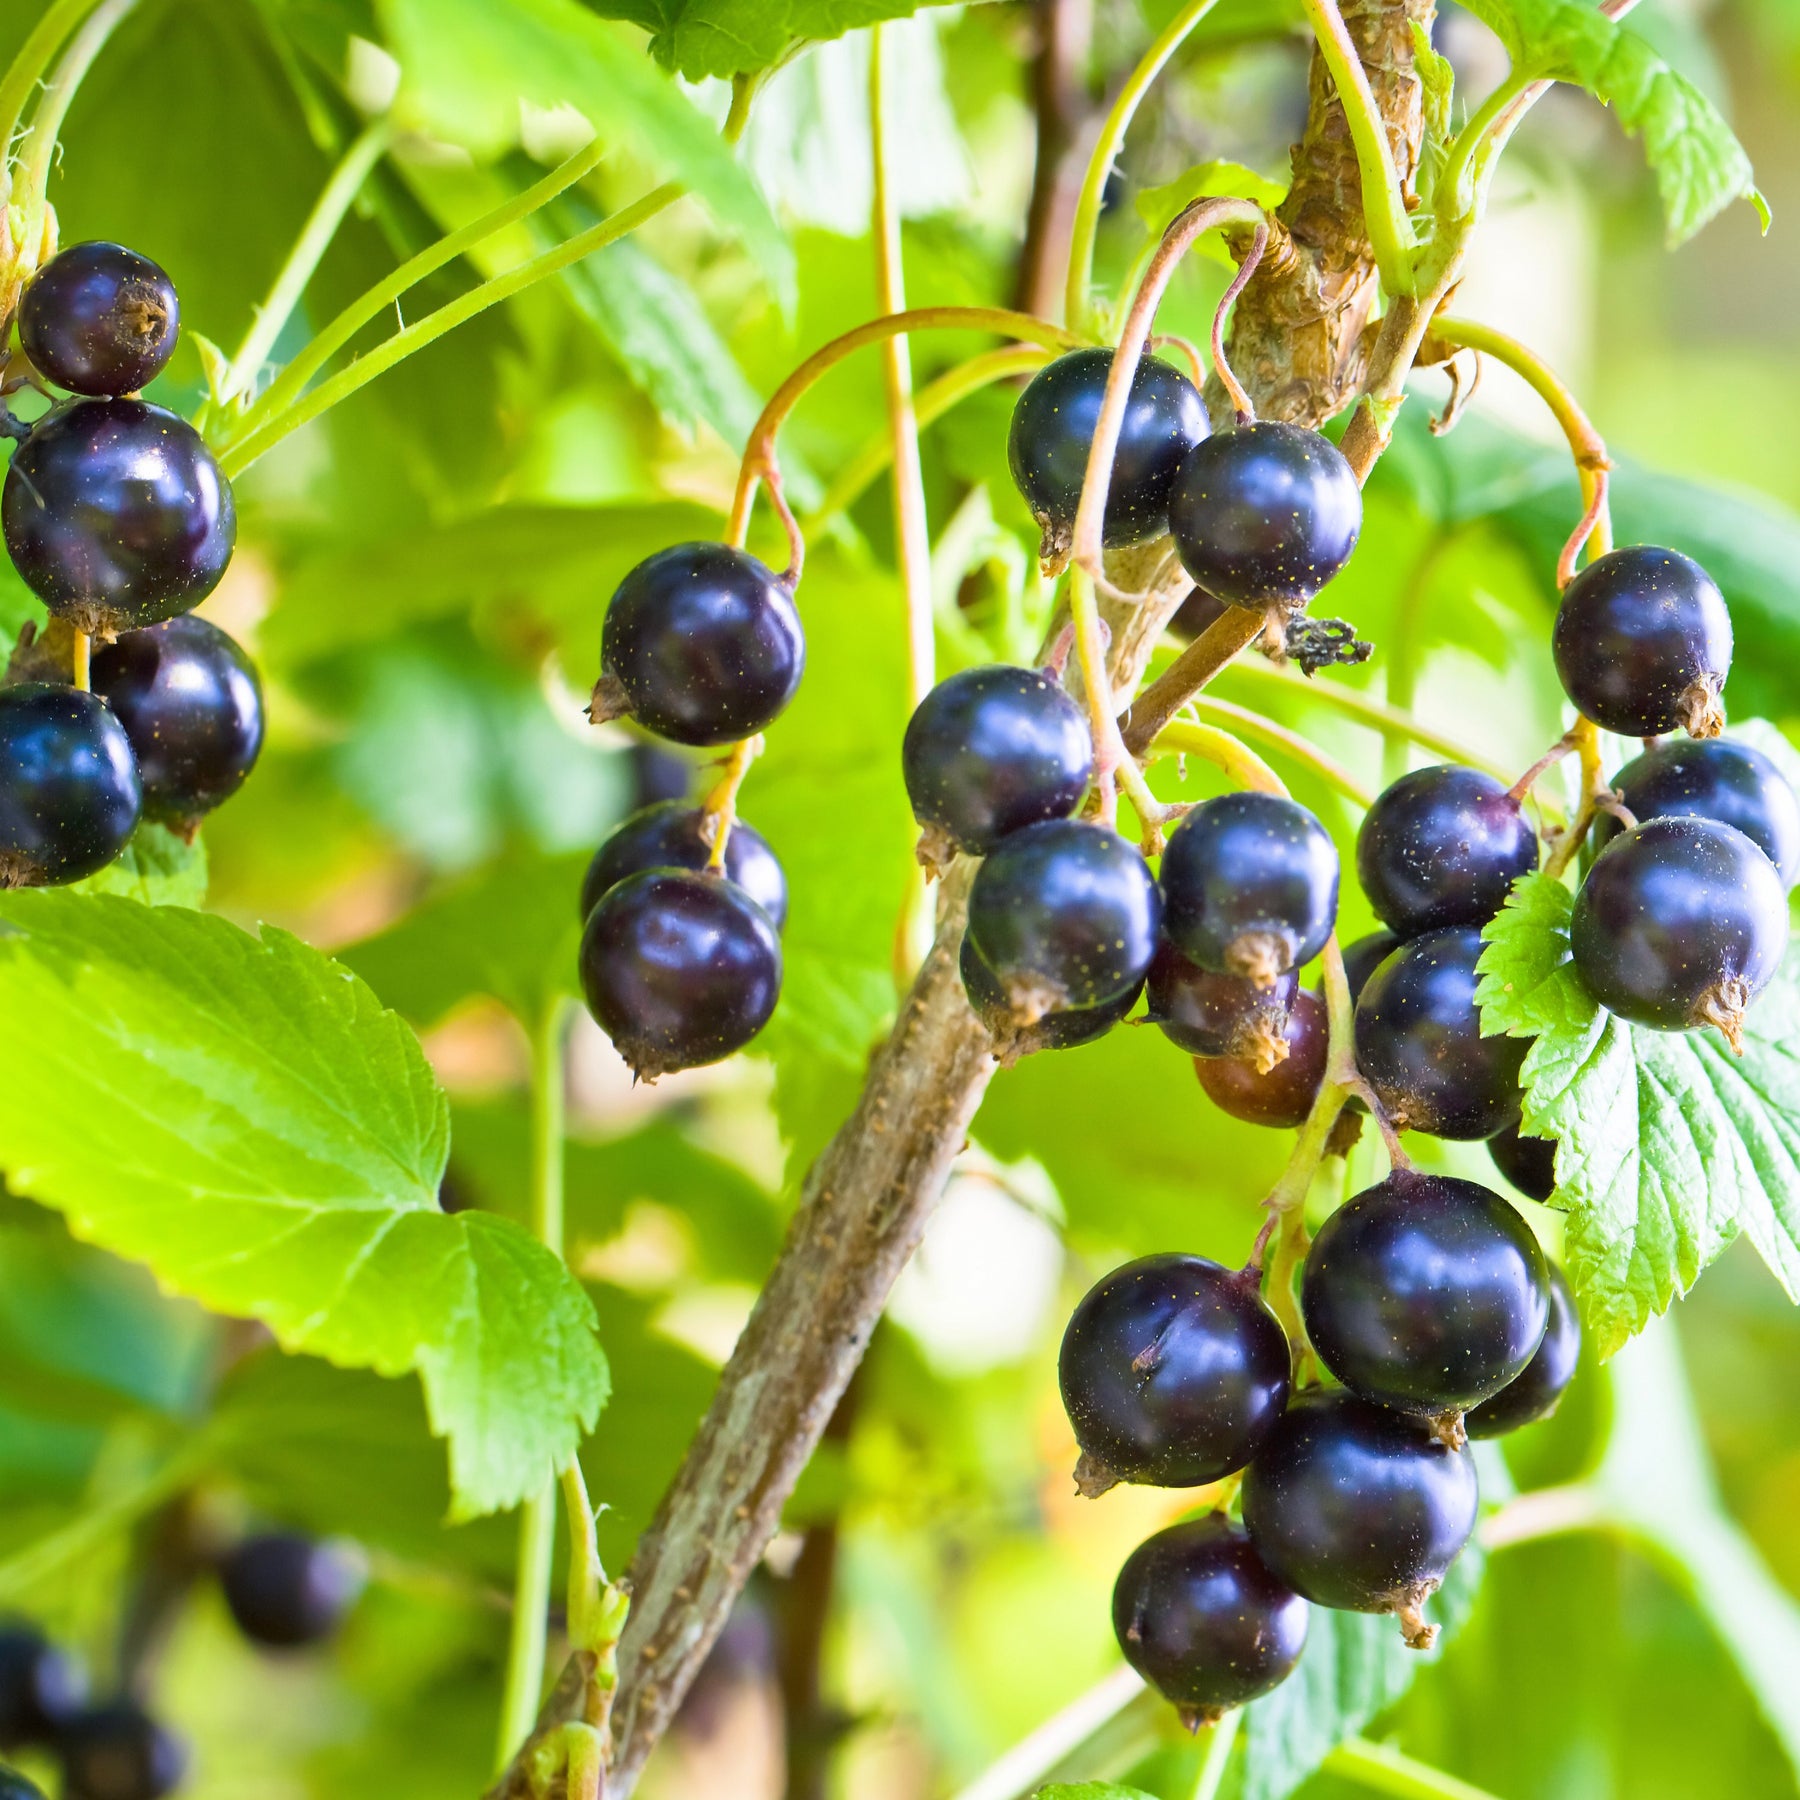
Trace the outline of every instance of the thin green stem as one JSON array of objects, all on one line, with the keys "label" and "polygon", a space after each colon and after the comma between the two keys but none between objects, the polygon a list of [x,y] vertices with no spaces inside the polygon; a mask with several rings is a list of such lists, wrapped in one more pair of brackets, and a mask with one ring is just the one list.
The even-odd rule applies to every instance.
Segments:
[{"label": "thin green stem", "polygon": [[1234,1746],[1242,1724],[1243,1713],[1241,1708],[1233,1708],[1212,1728],[1192,1800],[1215,1800],[1222,1787]]},{"label": "thin green stem", "polygon": [[1070,566],[1068,594],[1071,621],[1095,751],[1094,783],[1099,797],[1099,817],[1109,826],[1116,821],[1116,784],[1124,787],[1142,826],[1146,853],[1154,856],[1162,848],[1161,825],[1168,812],[1152,795],[1138,761],[1124,746],[1115,715],[1111,683],[1093,582],[1088,570],[1078,562]]},{"label": "thin green stem", "polygon": [[1461,191],[1471,161],[1492,130],[1531,83],[1514,74],[1501,83],[1468,120],[1449,146],[1444,163],[1437,176],[1433,202],[1440,216],[1460,217],[1465,215],[1474,202],[1472,192],[1465,200]]},{"label": "thin green stem", "polygon": [[1489,1551],[1577,1532],[1622,1529],[1601,1488],[1589,1483],[1579,1482],[1534,1490],[1515,1496],[1483,1522],[1479,1533],[1481,1545]]},{"label": "thin green stem", "polygon": [[1267,718],[1253,710],[1209,695],[1196,695],[1188,705],[1204,719],[1210,717],[1280,749],[1291,760],[1307,768],[1352,803],[1366,810],[1373,804],[1373,792],[1338,761],[1313,744],[1304,735]]},{"label": "thin green stem", "polygon": [[1270,766],[1231,733],[1204,723],[1177,720],[1164,728],[1151,747],[1151,756],[1169,755],[1196,756],[1216,766],[1241,787],[1286,797],[1287,789]]},{"label": "thin green stem", "polygon": [[0,176],[0,204],[10,197],[10,155],[26,107],[53,54],[98,0],[56,0],[24,41],[0,83],[0,165],[6,165]]},{"label": "thin green stem", "polygon": [[1127,78],[1108,113],[1086,169],[1073,220],[1065,297],[1065,320],[1078,330],[1091,325],[1089,300],[1098,223],[1107,181],[1137,108],[1173,54],[1217,0],[1188,0],[1160,33]]},{"label": "thin green stem", "polygon": [[1394,1748],[1354,1737],[1331,1751],[1322,1765],[1325,1770],[1401,1800],[1495,1800],[1489,1792],[1410,1757]]}]

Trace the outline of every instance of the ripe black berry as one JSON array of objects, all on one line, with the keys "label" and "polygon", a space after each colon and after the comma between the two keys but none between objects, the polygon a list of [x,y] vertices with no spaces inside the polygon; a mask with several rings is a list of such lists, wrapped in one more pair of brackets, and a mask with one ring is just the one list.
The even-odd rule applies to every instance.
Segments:
[{"label": "ripe black berry", "polygon": [[362,1589],[362,1571],[356,1560],[334,1545],[299,1533],[267,1533],[247,1538],[234,1547],[220,1563],[219,1575],[225,1601],[239,1629],[254,1643],[277,1650],[315,1644],[333,1634]]},{"label": "ripe black berry", "polygon": [[[1045,555],[1068,548],[1112,357],[1110,349],[1075,350],[1048,364],[1029,382],[1015,406],[1008,437],[1008,460],[1015,483],[1043,530]],[[1183,458],[1208,432],[1206,405],[1191,381],[1170,364],[1146,355],[1135,370],[1121,427],[1102,524],[1102,539],[1107,546],[1129,545],[1157,537],[1166,532],[1169,491]]]},{"label": "ripe black berry", "polygon": [[1225,1710],[1270,1692],[1292,1671],[1304,1648],[1309,1622],[1307,1603],[1268,1572],[1247,1533],[1220,1513],[1171,1526],[1139,1546],[1123,1565],[1113,1593],[1113,1625],[1121,1649],[1129,1664],[1179,1710],[1190,1730],[1214,1720]]},{"label": "ripe black berry", "polygon": [[0,1629],[0,1752],[49,1743],[87,1701],[87,1682],[81,1665],[29,1625],[11,1625]]},{"label": "ripe black berry", "polygon": [[1398,1614],[1409,1645],[1426,1648],[1436,1636],[1419,1611],[1468,1539],[1476,1521],[1478,1497],[1474,1463],[1467,1448],[1451,1449],[1419,1420],[1360,1399],[1344,1390],[1313,1390],[1295,1400],[1249,1468],[1242,1488],[1244,1522],[1260,1555],[1275,1577],[1318,1604],[1351,1611]]},{"label": "ripe black berry", "polygon": [[602,630],[602,680],[590,715],[597,721],[630,713],[647,730],[672,741],[694,745],[724,744],[760,732],[786,708],[798,687],[804,664],[804,637],[790,588],[750,553],[714,542],[680,544],[647,558],[626,575],[612,598]]},{"label": "ripe black berry", "polygon": [[[1775,864],[1784,886],[1791,889],[1800,878],[1800,798],[1775,764],[1760,751],[1727,737],[1701,741],[1676,739],[1643,754],[1622,768],[1613,782],[1622,804],[1640,824],[1659,816],[1696,816],[1734,827],[1750,838]],[[1596,822],[1594,842],[1603,847],[1624,828],[1614,814],[1602,813]]]},{"label": "ripe black berry", "polygon": [[47,1800],[42,1791],[38,1786],[16,1770],[0,1767],[0,1800]]},{"label": "ripe black berry", "polygon": [[1329,1042],[1328,1012],[1323,1002],[1309,991],[1301,990],[1292,996],[1285,1034],[1287,1055],[1265,1069],[1254,1059],[1227,1057],[1196,1057],[1194,1066],[1201,1087],[1221,1110],[1245,1122],[1281,1129],[1295,1128],[1304,1122],[1318,1093],[1327,1065]]},{"label": "ripe black berry", "polygon": [[1359,938],[1343,949],[1346,979],[1352,1003],[1357,1001],[1375,971],[1398,946],[1401,940],[1389,931],[1377,931]]},{"label": "ripe black berry", "polygon": [[44,683],[26,683],[0,690],[0,886],[62,885],[95,873],[117,858],[138,823],[141,801],[140,781],[131,746],[120,722],[97,695]]},{"label": "ripe black berry", "polygon": [[[643,808],[629,816],[597,850],[583,879],[579,905],[584,921],[604,894],[626,877],[651,868],[706,869],[712,851],[699,832],[705,809],[675,799]],[[734,823],[726,845],[723,874],[761,906],[779,931],[787,915],[787,892],[784,871],[765,839],[740,819]]]},{"label": "ripe black berry", "polygon": [[1168,938],[1192,961],[1205,969],[1244,976],[1265,985],[1316,956],[1333,930],[1338,902],[1339,861],[1329,835],[1311,813],[1287,798],[1259,792],[1237,792],[1210,799],[1191,810],[1169,840],[1161,870]]},{"label": "ripe black berry", "polygon": [[1074,1048],[1102,1037],[1130,1013],[1142,989],[1137,984],[1114,1000],[1090,1007],[1054,1009],[1023,1025],[1008,1004],[1005,990],[965,933],[959,952],[959,970],[967,999],[991,1037],[996,1058],[1006,1066],[1035,1051]]},{"label": "ripe black berry", "polygon": [[1094,762],[1091,736],[1078,704],[1061,686],[1035,670],[1000,665],[966,670],[943,681],[926,696],[907,723],[902,752],[904,780],[915,817],[927,829],[919,857],[929,865],[945,862],[955,850],[984,855],[1007,835],[1033,823],[1070,816],[1088,785]]},{"label": "ripe black berry", "polygon": [[231,557],[237,525],[231,486],[201,438],[185,420],[163,408],[135,400],[82,399],[65,403],[45,415],[15,451],[0,496],[6,546],[21,577],[53,612],[97,636],[157,622],[191,610],[217,585]]},{"label": "ripe black berry", "polygon": [[1553,1414],[1578,1367],[1581,1342],[1580,1322],[1565,1275],[1553,1264],[1549,1264],[1549,1319],[1542,1343],[1523,1373],[1497,1394],[1465,1415],[1465,1432],[1472,1438],[1495,1438]]},{"label": "ripe black berry", "polygon": [[1498,780],[1473,768],[1444,765],[1413,771],[1386,788],[1365,816],[1356,841],[1357,877],[1377,916],[1402,939],[1449,926],[1483,925],[1499,911],[1513,882],[1537,869],[1538,841],[1519,804]]},{"label": "ripe black berry", "polygon": [[1571,925],[1571,945],[1576,971],[1592,995],[1613,1012],[1637,1024],[1671,1031],[1713,1024],[1738,1048],[1743,1018],[1752,1000],[1773,975],[1785,950],[1789,928],[1787,896],[1774,865],[1741,831],[1708,819],[1661,817],[1620,835],[1597,857],[1576,899]]},{"label": "ripe black berry", "polygon": [[264,724],[261,686],[253,664],[233,638],[208,621],[189,614],[142,630],[123,632],[112,644],[95,648],[91,682],[121,722],[137,759],[146,816],[185,830],[235,793],[246,779],[262,747]]},{"label": "ripe black berry", "polygon": [[970,893],[968,934],[983,962],[998,980],[1019,1023],[1029,1024],[1055,1009],[1100,1006],[1136,989],[1147,973],[1156,945],[1161,906],[1156,884],[1137,849],[1106,827],[1059,819],[1030,826],[1004,839],[980,866]]},{"label": "ripe black berry", "polygon": [[18,308],[19,343],[32,364],[50,383],[86,396],[119,396],[139,391],[163,369],[175,349],[179,328],[179,306],[173,282],[155,262],[118,244],[90,240],[64,248],[34,276],[25,289]]},{"label": "ripe black berry", "polygon": [[610,889],[590,913],[580,945],[580,973],[589,1009],[635,1073],[642,1079],[723,1059],[747,1044],[766,1023],[778,999],[782,972],[780,940],[772,920],[743,890],[720,876],[661,868],[633,875]]},{"label": "ripe black berry", "polygon": [[1549,1312],[1547,1265],[1535,1238],[1514,1207],[1485,1187],[1459,1178],[1398,1170],[1342,1205],[1322,1226],[1307,1255],[1302,1284],[1302,1309],[1309,1339],[1327,1369],[1363,1398],[1417,1414],[1457,1415],[1500,1391],[1523,1371],[1540,1346]]},{"label": "ripe black berry", "polygon": [[1732,659],[1732,629],[1726,605],[1715,583],[1696,562],[1676,551],[1649,546],[1634,546],[1610,551],[1582,569],[1564,590],[1553,632],[1553,652],[1565,693],[1584,715],[1610,732],[1644,738],[1681,728],[1698,738],[1717,735],[1724,721],[1718,698]]},{"label": "ripe black berry", "polygon": [[1133,1261],[1103,1278],[1078,1304],[1063,1338],[1058,1369],[1063,1402],[1082,1452],[1075,1477],[1082,1494],[1095,1497],[1120,1481],[1175,1488],[1204,1485],[1243,1467],[1279,1419],[1290,1395],[1290,1351],[1284,1331],[1260,1296],[1255,1276],[1193,1255],[1164,1254]]},{"label": "ripe black berry", "polygon": [[189,1761],[186,1745],[132,1702],[121,1699],[85,1711],[67,1725],[57,1745],[66,1777],[66,1800],[159,1800],[179,1786]]},{"label": "ripe black berry", "polygon": [[1555,1159],[1556,1145],[1553,1140],[1523,1134],[1517,1125],[1509,1125],[1487,1139],[1486,1146],[1496,1168],[1511,1185],[1528,1199],[1540,1202],[1548,1201],[1556,1187]]},{"label": "ripe black berry", "polygon": [[1285,423],[1261,422],[1210,436],[1184,459],[1169,495],[1167,516],[1185,570],[1203,590],[1229,603],[1257,608],[1275,601],[1303,607],[1341,570],[1356,545],[1362,519],[1361,493],[1353,470],[1337,447],[1316,432]]},{"label": "ripe black berry", "polygon": [[1420,1130],[1440,1137],[1469,1140],[1485,1138],[1518,1118],[1520,1104],[1519,1075],[1528,1042],[1503,1035],[1483,1036],[1476,999],[1476,963],[1484,948],[1479,931],[1469,926],[1432,932],[1406,943],[1383,962],[1362,992],[1355,1014],[1356,1064],[1396,1128]]},{"label": "ripe black berry", "polygon": [[1248,978],[1200,969],[1165,940],[1159,944],[1148,977],[1148,1015],[1172,1042],[1192,1056],[1245,1058],[1265,1073],[1288,1055],[1286,1035],[1288,1017],[1298,988],[1298,973],[1290,970],[1268,986],[1259,986]]}]

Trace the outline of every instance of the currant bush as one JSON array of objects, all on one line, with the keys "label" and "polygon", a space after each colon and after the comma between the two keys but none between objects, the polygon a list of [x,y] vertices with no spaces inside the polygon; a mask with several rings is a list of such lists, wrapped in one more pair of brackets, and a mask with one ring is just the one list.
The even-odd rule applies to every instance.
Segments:
[{"label": "currant bush", "polygon": [[[649,869],[668,868],[701,871],[708,867],[712,849],[701,833],[705,810],[675,798],[641,808],[624,820],[596,852],[583,879],[579,900],[580,917],[585,921],[599,900],[623,879]],[[787,887],[782,867],[767,843],[752,827],[737,819],[729,831],[721,873],[759,905],[779,931],[785,925],[788,904]]]}]

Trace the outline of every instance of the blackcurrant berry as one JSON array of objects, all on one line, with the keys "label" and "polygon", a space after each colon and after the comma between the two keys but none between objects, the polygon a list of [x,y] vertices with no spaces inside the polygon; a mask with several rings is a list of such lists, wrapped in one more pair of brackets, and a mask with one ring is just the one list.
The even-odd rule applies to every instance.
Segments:
[{"label": "blackcurrant berry", "polygon": [[57,1744],[66,1777],[66,1800],[160,1800],[179,1785],[187,1769],[188,1753],[184,1743],[129,1700],[120,1699],[88,1710],[68,1723]]},{"label": "blackcurrant berry", "polygon": [[145,629],[121,633],[112,644],[96,647],[92,660],[92,684],[123,725],[138,763],[145,816],[190,832],[204,814],[230,798],[245,781],[260,752],[264,731],[262,691],[255,667],[235,640],[207,620],[189,614]]},{"label": "blackcurrant berry", "polygon": [[1724,723],[1719,698],[1732,658],[1732,628],[1725,602],[1715,583],[1696,562],[1676,551],[1649,546],[1633,546],[1610,551],[1579,571],[1563,593],[1553,633],[1553,654],[1566,695],[1587,718],[1609,731],[1632,737],[1652,737],[1681,727],[1695,737],[1715,737]]},{"label": "blackcurrant berry", "polygon": [[[1701,741],[1675,739],[1643,754],[1621,769],[1613,782],[1621,803],[1640,824],[1659,816],[1695,816],[1737,828],[1753,841],[1775,864],[1784,886],[1791,889],[1800,878],[1800,798],[1775,764],[1760,751],[1727,737]],[[1595,823],[1595,845],[1602,848],[1624,828],[1616,815],[1602,812]]]},{"label": "blackcurrant berry", "polygon": [[1452,1139],[1482,1139],[1518,1119],[1520,1106],[1519,1076],[1528,1043],[1506,1035],[1483,1036],[1476,1000],[1476,963],[1484,948],[1479,931],[1469,926],[1434,931],[1404,944],[1382,963],[1365,987],[1355,1010],[1356,1063],[1394,1126]]},{"label": "blackcurrant berry", "polygon": [[1298,986],[1298,973],[1290,970],[1268,986],[1259,986],[1248,978],[1200,969],[1166,941],[1160,942],[1148,976],[1148,1015],[1172,1042],[1191,1055],[1206,1057],[1237,1057],[1251,1062],[1265,1073],[1288,1055],[1286,1025]]},{"label": "blackcurrant berry", "polygon": [[42,1790],[33,1782],[16,1770],[0,1767],[0,1800],[47,1800]]},{"label": "blackcurrant berry", "polygon": [[[1008,460],[1015,483],[1042,528],[1046,557],[1068,548],[1112,357],[1110,349],[1077,349],[1046,365],[1023,390],[1015,407],[1008,436]],[[1107,546],[1129,545],[1158,537],[1166,531],[1169,489],[1184,456],[1205,437],[1209,425],[1204,402],[1191,381],[1172,365],[1147,355],[1135,371],[1121,428],[1102,523],[1102,539]]]},{"label": "blackcurrant berry", "polygon": [[142,801],[137,766],[124,727],[98,696],[46,683],[26,683],[0,690],[0,886],[61,885],[97,872],[118,857],[137,825]]},{"label": "blackcurrant berry", "polygon": [[1290,1351],[1283,1329],[1260,1296],[1256,1276],[1193,1255],[1163,1254],[1134,1261],[1105,1276],[1079,1303],[1064,1334],[1059,1359],[1060,1392],[1081,1452],[1075,1478],[1082,1494],[1094,1497],[1121,1481],[1168,1487],[1202,1486],[1243,1467],[1282,1414],[1290,1393]]},{"label": "blackcurrant berry", "polygon": [[1515,1189],[1529,1199],[1540,1202],[1548,1201],[1556,1188],[1555,1158],[1557,1146],[1553,1140],[1524,1134],[1517,1125],[1510,1125],[1486,1139],[1486,1147],[1497,1170]]},{"label": "blackcurrant berry", "polygon": [[1124,1563],[1115,1586],[1112,1607],[1115,1636],[1128,1663],[1178,1709],[1191,1730],[1217,1719],[1224,1711],[1272,1691],[1292,1671],[1304,1648],[1309,1622],[1307,1603],[1268,1572],[1246,1532],[1217,1513],[1167,1528],[1140,1545]]},{"label": "blackcurrant berry", "polygon": [[906,728],[902,753],[904,780],[915,817],[927,830],[918,855],[929,867],[947,862],[956,849],[983,856],[1007,835],[1033,823],[1070,816],[1091,778],[1094,757],[1091,736],[1078,704],[1063,688],[1038,671],[1001,665],[965,670],[937,685],[914,712]]},{"label": "blackcurrant berry", "polygon": [[1196,1057],[1194,1066],[1201,1087],[1222,1111],[1245,1122],[1280,1129],[1296,1128],[1305,1121],[1323,1081],[1327,1063],[1329,1043],[1328,1013],[1323,1001],[1307,990],[1298,990],[1291,999],[1285,1035],[1287,1055],[1265,1070],[1257,1060],[1229,1057]]},{"label": "blackcurrant berry", "polygon": [[255,1643],[276,1650],[316,1644],[334,1633],[361,1591],[364,1576],[359,1561],[335,1545],[298,1533],[271,1533],[252,1536],[237,1544],[220,1562],[219,1575],[224,1598],[238,1628]]},{"label": "blackcurrant berry", "polygon": [[1338,900],[1340,860],[1328,834],[1313,814],[1287,798],[1260,792],[1236,792],[1205,801],[1188,812],[1168,842],[1161,869],[1168,938],[1194,963],[1216,972],[1240,975],[1266,985],[1320,953],[1334,926]]},{"label": "blackcurrant berry", "polygon": [[1590,993],[1611,1011],[1636,1024],[1670,1031],[1713,1024],[1738,1049],[1745,1010],[1778,969],[1788,939],[1789,911],[1782,879],[1765,854],[1736,828],[1700,818],[1672,816],[1652,820],[1617,837],[1595,860],[1577,897],[1570,928],[1575,970]]},{"label": "blackcurrant berry", "polygon": [[741,888],[717,875],[659,868],[632,875],[609,890],[590,913],[580,945],[580,973],[589,1009],[635,1073],[643,1079],[720,1060],[741,1048],[757,1035],[773,1011],[780,991],[782,960],[779,936],[771,919]]},{"label": "blackcurrant berry", "polygon": [[603,626],[602,677],[590,715],[597,721],[629,714],[655,735],[689,745],[717,745],[748,737],[769,725],[790,703],[801,679],[805,656],[803,632],[790,588],[753,555],[721,544],[696,541],[653,554],[627,574],[612,597]]},{"label": "blackcurrant berry", "polygon": [[1313,1602],[1342,1610],[1398,1614],[1409,1645],[1426,1648],[1436,1635],[1420,1613],[1473,1531],[1479,1505],[1475,1469],[1468,1448],[1451,1449],[1420,1420],[1366,1401],[1344,1390],[1313,1390],[1296,1399],[1247,1470],[1242,1491],[1244,1522],[1260,1555],[1274,1576]]},{"label": "blackcurrant berry", "polygon": [[86,1676],[79,1662],[28,1625],[10,1625],[0,1628],[0,1752],[49,1743],[86,1702],[87,1694]]},{"label": "blackcurrant berry", "polygon": [[1021,1024],[1009,1004],[1002,983],[986,965],[965,932],[959,954],[959,967],[965,995],[991,1037],[995,1056],[1005,1067],[1036,1051],[1074,1048],[1102,1037],[1131,1012],[1142,986],[1133,986],[1115,1000],[1083,1008],[1051,1010],[1030,1023]]},{"label": "blackcurrant berry", "polygon": [[235,543],[236,517],[231,486],[198,433],[174,412],[141,401],[86,399],[67,402],[45,415],[15,451],[0,493],[0,523],[17,572],[52,611],[96,636],[151,624],[188,611],[214,589],[226,569]]},{"label": "blackcurrant berry", "polygon": [[1228,603],[1256,608],[1280,601],[1292,607],[1304,606],[1341,570],[1356,545],[1362,519],[1362,497],[1354,472],[1338,448],[1318,433],[1286,423],[1262,422],[1219,433],[1197,446],[1183,461],[1167,500],[1169,523],[1185,570],[1203,590]]},{"label": "blackcurrant berry", "polygon": [[[651,868],[706,869],[712,851],[699,831],[705,810],[677,799],[642,808],[627,818],[597,850],[584,877],[579,902],[584,921],[603,895],[624,878]],[[767,913],[778,930],[785,924],[788,900],[784,871],[764,838],[740,819],[733,824],[726,846],[723,875],[745,891]]]},{"label": "blackcurrant berry", "polygon": [[968,934],[980,958],[999,981],[1017,1021],[1026,1025],[1057,1009],[1099,1006],[1134,990],[1144,979],[1155,951],[1161,908],[1156,885],[1139,851],[1107,827],[1059,819],[1030,826],[1003,839],[978,869],[970,894]]},{"label": "blackcurrant berry", "polygon": [[1465,1430],[1471,1438],[1495,1438],[1553,1414],[1578,1367],[1582,1335],[1577,1310],[1565,1276],[1554,1264],[1549,1264],[1549,1319],[1542,1343],[1523,1373],[1497,1394],[1465,1415]]},{"label": "blackcurrant berry", "polygon": [[1398,946],[1401,940],[1389,931],[1377,931],[1359,938],[1342,950],[1347,984],[1353,1005],[1357,1001],[1375,971]]},{"label": "blackcurrant berry", "polygon": [[1537,869],[1538,841],[1517,800],[1495,778],[1472,768],[1444,765],[1413,771],[1387,787],[1366,814],[1356,840],[1357,877],[1377,916],[1402,939],[1449,926],[1483,925],[1498,913],[1514,881]]},{"label": "blackcurrant berry", "polygon": [[155,262],[118,244],[92,241],[69,246],[44,265],[26,286],[18,308],[19,343],[32,364],[50,383],[86,396],[121,396],[139,391],[163,369],[175,349],[179,328],[179,306],[173,282]]},{"label": "blackcurrant berry", "polygon": [[1451,1418],[1500,1391],[1526,1368],[1544,1336],[1549,1307],[1547,1263],[1529,1227],[1511,1205],[1483,1185],[1457,1178],[1398,1170],[1342,1205],[1322,1226],[1307,1255],[1302,1282],[1302,1310],[1309,1339],[1322,1362],[1345,1386],[1366,1399],[1418,1414]]}]

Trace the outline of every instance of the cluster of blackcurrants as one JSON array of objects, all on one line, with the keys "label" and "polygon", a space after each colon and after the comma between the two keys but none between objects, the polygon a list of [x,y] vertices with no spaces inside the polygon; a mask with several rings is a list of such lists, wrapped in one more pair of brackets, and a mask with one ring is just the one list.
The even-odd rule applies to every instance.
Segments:
[{"label": "cluster of blackcurrants", "polygon": [[31,376],[72,393],[28,427],[0,411],[0,426],[18,440],[0,494],[0,523],[14,567],[62,628],[94,638],[90,690],[73,684],[78,660],[55,630],[14,658],[13,678],[0,690],[0,885],[58,885],[92,875],[119,857],[143,816],[191,836],[202,816],[239,789],[258,755],[263,737],[262,695],[254,666],[230,635],[189,613],[219,582],[235,545],[235,512],[230,485],[197,432],[177,414],[132,396],[165,366],[179,336],[174,285],[156,264],[119,245],[77,243],[54,257],[27,283],[17,313],[19,349]]},{"label": "cluster of blackcurrants", "polygon": [[[157,1800],[179,1788],[189,1764],[188,1747],[129,1694],[92,1704],[82,1663],[29,1624],[0,1625],[0,1756],[27,1749],[49,1752],[62,1767],[65,1800]],[[218,1559],[216,1573],[231,1616],[246,1638],[263,1649],[289,1650],[318,1643],[334,1633],[361,1589],[361,1561],[335,1545],[295,1533],[265,1533],[244,1538]],[[25,1776],[0,1764],[0,1800],[44,1800],[39,1788]]]}]

